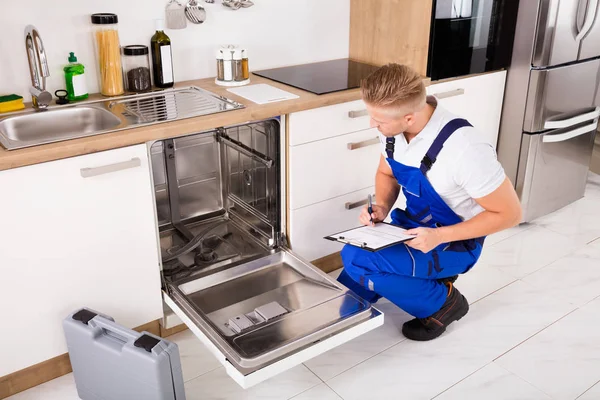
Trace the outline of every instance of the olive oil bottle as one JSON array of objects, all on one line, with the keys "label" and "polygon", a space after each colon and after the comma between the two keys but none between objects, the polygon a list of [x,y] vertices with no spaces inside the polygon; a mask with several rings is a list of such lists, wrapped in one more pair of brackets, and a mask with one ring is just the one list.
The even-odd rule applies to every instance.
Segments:
[{"label": "olive oil bottle", "polygon": [[174,83],[173,66],[172,61],[171,40],[164,32],[164,20],[160,20],[156,20],[156,32],[151,39],[152,63],[153,71],[154,85],[159,88],[168,88],[173,87]]}]

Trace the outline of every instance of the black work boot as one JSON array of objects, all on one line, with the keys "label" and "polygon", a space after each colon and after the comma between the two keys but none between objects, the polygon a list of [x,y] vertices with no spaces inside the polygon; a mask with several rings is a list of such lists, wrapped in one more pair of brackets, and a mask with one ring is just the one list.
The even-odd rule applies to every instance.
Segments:
[{"label": "black work boot", "polygon": [[469,305],[465,297],[450,283],[446,283],[449,293],[445,302],[439,311],[426,318],[416,318],[404,323],[402,330],[403,335],[409,339],[417,341],[428,341],[437,338],[445,331],[447,326],[454,321],[460,320],[469,311]]}]

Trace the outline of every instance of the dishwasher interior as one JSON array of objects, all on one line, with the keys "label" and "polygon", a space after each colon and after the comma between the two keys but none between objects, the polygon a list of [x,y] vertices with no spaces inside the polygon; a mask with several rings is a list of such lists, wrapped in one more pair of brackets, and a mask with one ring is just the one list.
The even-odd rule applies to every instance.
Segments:
[{"label": "dishwasher interior", "polygon": [[151,148],[151,153],[162,262],[163,289],[192,322],[242,373],[246,374],[351,325],[371,317],[370,305],[328,276],[294,254],[285,247],[282,234],[282,171],[280,122],[274,119],[155,142]]}]

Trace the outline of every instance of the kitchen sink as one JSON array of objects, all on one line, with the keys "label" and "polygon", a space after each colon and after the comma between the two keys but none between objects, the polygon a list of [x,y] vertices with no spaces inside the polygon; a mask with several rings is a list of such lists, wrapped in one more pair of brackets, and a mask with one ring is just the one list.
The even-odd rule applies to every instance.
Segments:
[{"label": "kitchen sink", "polygon": [[0,121],[0,132],[11,141],[22,143],[43,143],[49,141],[70,139],[96,132],[116,128],[121,124],[121,120],[111,112],[98,107],[86,106],[77,106],[69,108],[32,113],[11,117]]},{"label": "kitchen sink", "polygon": [[6,150],[12,150],[117,131],[131,128],[211,114],[243,108],[243,105],[194,86],[190,87],[162,90],[141,94],[123,96],[56,107],[37,112],[25,111],[8,114],[0,119],[0,143]]}]

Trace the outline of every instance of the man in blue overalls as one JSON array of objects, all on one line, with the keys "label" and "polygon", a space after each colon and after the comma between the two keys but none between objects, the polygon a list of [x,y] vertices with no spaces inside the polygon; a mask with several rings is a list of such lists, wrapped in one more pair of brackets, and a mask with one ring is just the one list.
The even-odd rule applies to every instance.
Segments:
[{"label": "man in blue overalls", "polygon": [[[453,285],[458,275],[468,272],[479,259],[486,235],[517,225],[521,220],[520,202],[502,167],[497,160],[495,150],[469,122],[453,115],[438,104],[434,97],[427,96],[421,76],[408,67],[391,63],[377,70],[362,83],[361,92],[371,118],[371,126],[379,129],[383,149],[376,177],[376,202],[370,215],[365,206],[360,218],[361,223],[367,225],[383,221],[391,211],[392,223],[407,229],[416,238],[374,253],[347,244],[342,251],[344,269],[338,280],[367,300],[374,302],[383,296],[416,318],[405,323],[401,332],[409,339],[424,341],[440,336],[449,324],[462,318],[469,310],[468,302]],[[406,207],[392,209],[401,191],[406,199]]]}]

